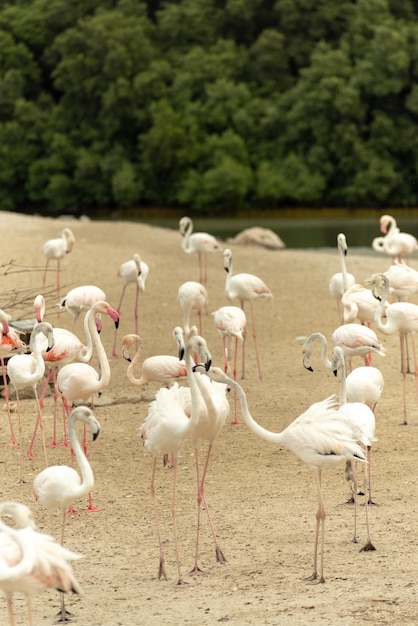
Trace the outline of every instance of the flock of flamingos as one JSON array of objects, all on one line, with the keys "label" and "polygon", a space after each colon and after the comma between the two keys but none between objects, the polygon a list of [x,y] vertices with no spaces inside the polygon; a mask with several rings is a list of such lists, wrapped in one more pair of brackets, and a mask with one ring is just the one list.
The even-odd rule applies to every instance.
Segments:
[{"label": "flock of flamingos", "polygon": [[[120,266],[118,275],[123,285],[117,310],[109,306],[101,289],[91,285],[76,287],[60,299],[60,260],[71,251],[76,239],[67,227],[59,238],[47,241],[42,248],[45,259],[44,286],[50,262],[56,263],[56,289],[61,309],[76,318],[83,316],[86,341],[81,341],[75,333],[45,321],[45,300],[40,294],[34,301],[35,316],[28,348],[21,340],[22,329],[7,313],[0,311],[0,353],[11,445],[19,450],[18,481],[25,481],[22,460],[22,424],[18,391],[31,387],[37,404],[37,417],[27,453],[33,459],[33,447],[38,435],[42,438],[45,467],[33,480],[34,495],[48,512],[62,511],[61,540],[38,531],[29,507],[17,502],[0,502],[0,585],[6,596],[10,626],[14,626],[13,593],[23,593],[28,601],[29,624],[34,625],[30,597],[52,587],[60,592],[59,622],[71,621],[63,600],[68,592],[81,592],[70,562],[81,557],[64,546],[65,521],[76,500],[88,495],[90,510],[95,510],[92,495],[95,480],[88,458],[88,429],[94,441],[100,434],[100,425],[92,409],[94,396],[104,390],[110,381],[110,365],[99,335],[103,316],[109,316],[115,326],[112,356],[116,357],[119,315],[128,284],[136,285],[134,316],[135,332],[122,337],[123,357],[128,360],[127,378],[138,386],[154,380],[161,384],[140,431],[145,447],[154,458],[151,485],[159,550],[158,578],[167,578],[154,485],[156,464],[161,459],[173,468],[173,503],[176,495],[177,459],[186,439],[192,439],[196,459],[198,504],[194,571],[199,572],[199,531],[202,505],[208,517],[218,562],[225,562],[206,500],[204,485],[213,444],[231,411],[236,424],[240,415],[255,435],[290,449],[315,472],[318,494],[313,570],[310,581],[325,583],[323,557],[326,514],[321,486],[323,470],[345,461],[354,503],[357,495],[357,462],[363,463],[366,506],[372,502],[370,479],[371,450],[375,437],[374,409],[385,385],[380,370],[371,365],[371,353],[384,354],[384,348],[370,325],[385,334],[399,333],[404,387],[404,424],[407,420],[405,381],[409,363],[407,338],[411,337],[414,360],[415,356],[414,334],[418,329],[418,306],[408,300],[418,289],[418,273],[409,266],[409,257],[418,247],[415,236],[400,232],[393,217],[384,214],[379,221],[382,235],[371,242],[374,249],[391,256],[392,264],[387,272],[372,275],[365,286],[357,283],[344,264],[348,246],[344,234],[337,235],[337,247],[341,268],[329,281],[330,296],[335,299],[341,324],[332,335],[332,353],[329,359],[327,340],[321,333],[313,333],[303,344],[303,363],[308,370],[314,344],[320,343],[323,363],[340,377],[339,400],[331,397],[313,404],[280,433],[271,432],[257,423],[251,415],[244,390],[237,381],[239,354],[242,379],[245,375],[246,306],[249,310],[259,379],[262,375],[253,305],[258,298],[272,298],[272,292],[260,277],[246,273],[233,274],[232,252],[208,233],[194,232],[191,218],[181,218],[179,226],[184,253],[197,253],[201,280],[184,282],[177,291],[183,324],[172,331],[178,355],[157,355],[141,360],[143,343],[138,333],[138,300],[150,269],[138,254]],[[226,274],[225,298],[238,304],[221,307],[212,315],[223,344],[224,368],[213,367],[209,349],[202,335],[201,317],[207,310],[207,252],[222,252]],[[61,402],[64,416],[64,443],[72,448],[72,465],[49,465],[42,413],[45,392],[52,385],[54,396],[54,424],[53,445],[57,444],[57,415]],[[183,583],[177,539],[176,516],[173,510],[173,527],[179,584]],[[9,399],[9,384],[16,393],[18,426],[14,426]],[[202,466],[199,461],[198,441],[207,440],[208,450]],[[365,365],[352,369],[352,357],[363,356]],[[76,432],[76,422],[84,424],[83,446]],[[369,533],[363,550],[375,550]],[[135,366],[141,361],[141,377],[135,378]],[[198,326],[191,324],[192,314],[197,316]],[[100,365],[96,368],[91,365],[93,355]],[[229,390],[233,390],[233,403],[229,403]],[[42,382],[42,392],[38,396],[38,385]]]}]

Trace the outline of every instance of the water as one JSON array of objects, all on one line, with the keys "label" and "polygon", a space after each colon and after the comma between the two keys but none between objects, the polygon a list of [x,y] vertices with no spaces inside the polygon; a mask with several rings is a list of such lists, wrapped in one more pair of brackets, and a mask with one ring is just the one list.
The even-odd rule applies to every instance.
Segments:
[{"label": "water", "polygon": [[[379,225],[379,214],[374,217],[370,217],[302,218],[295,219],[289,218],[193,218],[194,230],[208,232],[223,240],[234,236],[246,228],[256,226],[268,228],[275,232],[289,249],[302,249],[331,247],[335,248],[337,235],[341,232],[345,234],[349,248],[371,248],[372,239],[381,235]],[[415,211],[416,217],[397,218],[398,227],[404,232],[408,232],[418,237],[418,211]],[[140,221],[166,228],[178,230],[178,218],[140,219]]]}]

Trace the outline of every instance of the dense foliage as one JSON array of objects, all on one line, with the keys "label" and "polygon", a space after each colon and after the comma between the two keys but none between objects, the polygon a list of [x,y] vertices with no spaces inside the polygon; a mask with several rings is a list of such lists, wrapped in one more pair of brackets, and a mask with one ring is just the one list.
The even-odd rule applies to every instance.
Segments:
[{"label": "dense foliage", "polygon": [[92,210],[96,207],[179,206],[212,213],[245,207],[314,206],[418,206],[418,3],[413,0],[142,0],[0,0],[0,209],[26,210],[32,206],[54,213]]}]

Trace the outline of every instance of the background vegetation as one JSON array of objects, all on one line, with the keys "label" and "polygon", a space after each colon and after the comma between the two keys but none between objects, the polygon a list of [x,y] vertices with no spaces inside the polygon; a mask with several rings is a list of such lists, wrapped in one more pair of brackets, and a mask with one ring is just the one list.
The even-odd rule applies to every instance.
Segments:
[{"label": "background vegetation", "polygon": [[184,206],[212,214],[248,207],[271,208],[283,206],[418,206],[418,3],[411,0],[195,0],[170,1],[148,0],[0,0],[0,208],[20,211],[38,209],[50,214],[94,211],[96,207]]}]

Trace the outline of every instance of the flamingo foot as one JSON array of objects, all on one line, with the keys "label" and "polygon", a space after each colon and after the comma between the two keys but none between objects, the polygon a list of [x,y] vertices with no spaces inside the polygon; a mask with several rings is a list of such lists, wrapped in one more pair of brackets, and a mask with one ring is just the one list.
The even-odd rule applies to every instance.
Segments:
[{"label": "flamingo foot", "polygon": [[59,611],[56,615],[60,617],[59,618],[56,623],[69,623],[73,621],[71,618],[73,614],[65,609],[63,611]]},{"label": "flamingo foot", "polygon": [[70,505],[70,506],[67,511],[67,515],[74,514],[80,514],[80,511],[76,510],[73,506],[74,505]]},{"label": "flamingo foot", "polygon": [[365,545],[360,549],[360,552],[375,551],[376,549],[372,543],[370,539],[369,539]]},{"label": "flamingo foot", "polygon": [[15,439],[11,439],[13,440],[6,444],[6,445],[10,447],[15,447],[17,445],[17,441]]},{"label": "flamingo foot", "polygon": [[234,425],[242,424],[242,422],[236,418],[230,423]]},{"label": "flamingo foot", "polygon": [[46,444],[47,447],[56,447],[57,445],[57,444],[56,440],[54,440],[50,443]]},{"label": "flamingo foot", "polygon": [[320,577],[319,578],[317,572],[313,572],[312,575],[304,579],[305,580],[310,583],[315,584],[325,583],[325,579],[322,576]]},{"label": "flamingo foot", "polygon": [[216,561],[219,563],[223,564],[227,563],[227,559],[226,558],[219,547],[217,547],[216,550]]},{"label": "flamingo foot", "polygon": [[27,452],[28,457],[32,460],[35,460],[36,458],[33,453],[32,449],[30,447]]},{"label": "flamingo foot", "polygon": [[177,586],[183,585],[187,585],[188,583],[181,578],[179,578],[177,582]]},{"label": "flamingo foot", "polygon": [[57,447],[62,448],[68,448],[69,446],[68,442],[66,441],[65,441]]},{"label": "flamingo foot", "polygon": [[189,573],[190,575],[194,576],[199,575],[204,573],[204,570],[200,569],[198,565],[196,564]]},{"label": "flamingo foot", "polygon": [[96,507],[91,501],[86,508],[86,512],[98,512],[102,510],[100,507]]}]

